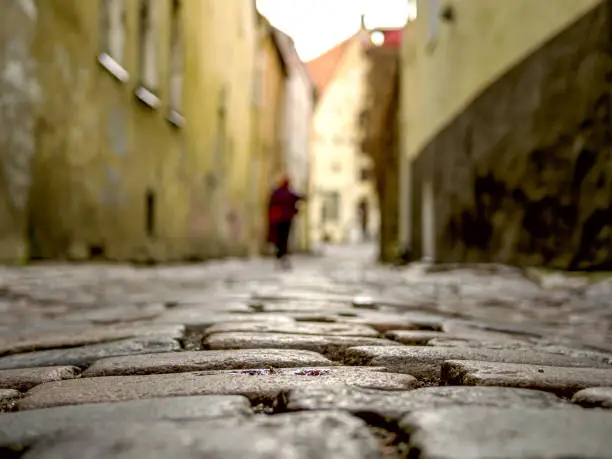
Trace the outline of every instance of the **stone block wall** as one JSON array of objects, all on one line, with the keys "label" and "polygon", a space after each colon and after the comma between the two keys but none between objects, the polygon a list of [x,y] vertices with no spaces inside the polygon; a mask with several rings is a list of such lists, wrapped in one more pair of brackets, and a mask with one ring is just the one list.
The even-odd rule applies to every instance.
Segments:
[{"label": "stone block wall", "polygon": [[482,92],[455,118],[423,148],[413,163],[413,215],[412,221],[413,249],[416,256],[422,254],[423,186],[426,181],[432,182],[434,193],[433,206],[436,261],[497,262],[568,269],[612,269],[612,9],[609,1],[603,3],[579,19],[516,65]]}]

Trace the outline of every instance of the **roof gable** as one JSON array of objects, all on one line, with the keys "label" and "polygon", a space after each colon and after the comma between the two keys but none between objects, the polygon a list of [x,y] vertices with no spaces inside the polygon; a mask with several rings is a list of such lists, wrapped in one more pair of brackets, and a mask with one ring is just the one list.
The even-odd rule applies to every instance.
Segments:
[{"label": "roof gable", "polygon": [[343,59],[354,42],[356,36],[353,36],[342,42],[320,56],[306,63],[315,84],[320,92],[323,92],[332,80]]}]

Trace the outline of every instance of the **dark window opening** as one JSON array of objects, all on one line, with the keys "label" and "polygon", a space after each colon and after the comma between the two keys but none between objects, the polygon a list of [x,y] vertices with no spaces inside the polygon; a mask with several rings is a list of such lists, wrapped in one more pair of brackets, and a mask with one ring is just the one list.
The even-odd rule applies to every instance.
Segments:
[{"label": "dark window opening", "polygon": [[155,237],[155,196],[154,191],[148,190],[145,197],[146,205],[146,231],[148,237]]},{"label": "dark window opening", "polygon": [[101,259],[105,258],[105,250],[104,246],[98,245],[90,245],[89,248],[89,258],[93,260],[96,259]]},{"label": "dark window opening", "polygon": [[360,172],[360,180],[363,181],[368,181],[372,179],[372,170],[369,168],[362,168]]}]

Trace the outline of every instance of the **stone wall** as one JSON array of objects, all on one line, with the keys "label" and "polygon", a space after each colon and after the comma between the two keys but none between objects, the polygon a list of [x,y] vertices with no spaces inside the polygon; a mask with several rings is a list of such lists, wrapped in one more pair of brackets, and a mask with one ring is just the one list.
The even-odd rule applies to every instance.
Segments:
[{"label": "stone wall", "polygon": [[423,253],[421,227],[422,220],[421,189],[426,180],[433,182],[434,198],[436,260],[441,261],[493,261],[524,265],[536,265],[567,269],[612,269],[612,126],[611,122],[612,82],[612,15],[610,1],[604,3],[578,20],[515,66],[481,93],[421,151],[413,164],[413,249],[417,256]]},{"label": "stone wall", "polygon": [[27,203],[31,180],[31,163],[35,150],[35,104],[39,94],[39,89],[36,78],[36,64],[33,55],[33,44],[36,34],[37,8],[33,0],[3,2],[0,18],[0,61],[0,262],[17,262],[27,258]]}]

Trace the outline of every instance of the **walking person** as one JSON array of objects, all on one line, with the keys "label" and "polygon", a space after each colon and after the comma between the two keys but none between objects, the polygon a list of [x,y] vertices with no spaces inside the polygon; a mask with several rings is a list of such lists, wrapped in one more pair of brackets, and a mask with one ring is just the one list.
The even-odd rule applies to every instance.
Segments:
[{"label": "walking person", "polygon": [[268,242],[274,244],[276,249],[276,258],[281,268],[290,269],[289,254],[289,237],[293,220],[298,213],[297,203],[305,198],[291,190],[290,179],[286,176],[281,182],[279,187],[273,190],[270,198],[268,210]]}]

